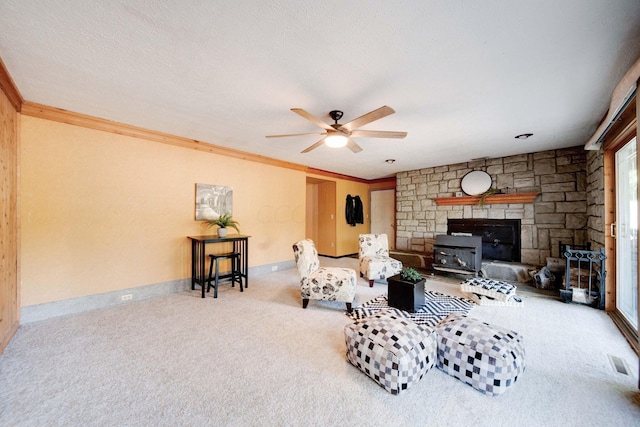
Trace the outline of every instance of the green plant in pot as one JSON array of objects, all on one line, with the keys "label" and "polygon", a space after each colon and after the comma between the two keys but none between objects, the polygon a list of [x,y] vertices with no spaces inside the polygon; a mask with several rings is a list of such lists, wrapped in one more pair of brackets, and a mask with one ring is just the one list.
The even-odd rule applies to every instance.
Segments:
[{"label": "green plant in pot", "polygon": [[400,273],[401,279],[412,283],[416,283],[423,279],[423,278],[418,271],[413,268],[409,267],[404,267]]},{"label": "green plant in pot", "polygon": [[238,229],[239,222],[233,219],[231,214],[221,214],[217,219],[213,220],[206,220],[205,223],[208,227],[218,226],[218,237],[226,237],[228,232],[227,227],[232,228],[239,232],[239,227]]}]

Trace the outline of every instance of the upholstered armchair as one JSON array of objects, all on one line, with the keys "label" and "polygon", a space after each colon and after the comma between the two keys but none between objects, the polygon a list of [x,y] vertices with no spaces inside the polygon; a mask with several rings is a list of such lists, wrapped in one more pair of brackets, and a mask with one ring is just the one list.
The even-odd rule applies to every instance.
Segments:
[{"label": "upholstered armchair", "polygon": [[400,273],[403,267],[401,261],[389,257],[388,238],[386,234],[359,234],[359,267],[360,275],[366,278],[369,282],[371,288],[375,280],[384,280],[393,275]]},{"label": "upholstered armchair", "polygon": [[293,245],[293,250],[296,264],[301,278],[300,285],[303,308],[306,308],[310,299],[345,302],[349,313],[352,309],[352,303],[355,297],[357,277],[356,273],[353,269],[336,267],[320,267],[319,259],[317,250],[313,241],[309,239],[305,239],[298,242]]}]

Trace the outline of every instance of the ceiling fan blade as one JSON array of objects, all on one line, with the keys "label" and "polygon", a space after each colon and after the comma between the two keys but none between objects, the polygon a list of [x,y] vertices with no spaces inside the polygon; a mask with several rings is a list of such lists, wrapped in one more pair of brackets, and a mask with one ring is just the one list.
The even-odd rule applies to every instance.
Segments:
[{"label": "ceiling fan blade", "polygon": [[320,127],[326,130],[332,130],[333,132],[334,128],[333,127],[314,116],[303,109],[299,108],[293,108],[290,110],[297,114],[310,121]]},{"label": "ceiling fan blade", "polygon": [[306,153],[316,148],[317,148],[324,143],[324,138],[322,138],[322,139],[305,149],[306,150],[301,151],[301,153]]},{"label": "ceiling fan blade", "polygon": [[315,133],[309,133],[293,134],[273,135],[269,135],[265,137],[267,138],[272,138],[291,137],[296,136],[315,135],[326,135],[326,132],[317,132]]},{"label": "ceiling fan blade", "polygon": [[386,131],[364,130],[355,130],[351,132],[351,137],[358,137],[381,138],[396,138],[401,139],[406,137],[407,132],[394,131]]},{"label": "ceiling fan blade", "polygon": [[362,149],[353,139],[349,138],[348,137],[347,146],[352,152],[357,153],[361,151],[362,151]]},{"label": "ceiling fan blade", "polygon": [[351,131],[364,125],[387,116],[396,112],[393,109],[387,106],[384,106],[363,115],[341,126],[341,128],[345,128],[346,130]]}]

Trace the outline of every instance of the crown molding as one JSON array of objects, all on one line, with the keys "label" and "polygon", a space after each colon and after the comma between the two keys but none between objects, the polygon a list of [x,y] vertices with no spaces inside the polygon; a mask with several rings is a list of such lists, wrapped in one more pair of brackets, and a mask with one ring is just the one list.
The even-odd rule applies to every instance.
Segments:
[{"label": "crown molding", "polygon": [[[279,160],[226,147],[219,146],[193,139],[186,138],[108,120],[45,105],[24,101],[20,112],[24,115],[68,124],[147,140],[199,151],[290,169],[312,174],[320,175],[363,183],[373,183],[379,180],[368,180],[322,170],[295,163]],[[395,180],[395,177],[386,179]]]},{"label": "crown molding", "polygon": [[306,171],[308,174],[319,175],[332,178],[339,179],[347,180],[349,181],[363,183],[368,184],[372,181],[361,178],[354,177],[347,175],[326,171],[324,170],[307,167]]},{"label": "crown molding", "polygon": [[261,163],[301,171],[307,171],[307,166],[283,161],[212,144],[193,139],[186,138],[103,119],[83,114],[31,102],[25,101],[22,107],[22,114],[29,116],[68,124],[111,133],[133,137],[199,151]]}]

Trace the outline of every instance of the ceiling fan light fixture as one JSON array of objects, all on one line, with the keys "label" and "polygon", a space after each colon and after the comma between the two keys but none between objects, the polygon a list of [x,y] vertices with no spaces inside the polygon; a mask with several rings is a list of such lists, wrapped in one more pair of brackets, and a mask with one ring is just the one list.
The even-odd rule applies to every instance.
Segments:
[{"label": "ceiling fan light fixture", "polygon": [[348,139],[346,136],[342,135],[330,135],[325,138],[325,142],[327,146],[334,148],[338,148],[345,147],[347,144]]},{"label": "ceiling fan light fixture", "polygon": [[330,117],[336,122],[333,124],[328,124],[315,116],[300,108],[292,108],[291,111],[306,119],[325,131],[321,133],[308,133],[277,135],[267,135],[266,138],[290,137],[306,135],[325,135],[324,137],[312,145],[301,151],[301,153],[307,153],[323,145],[333,148],[337,148],[346,147],[354,153],[362,152],[362,148],[354,141],[353,137],[374,138],[393,138],[400,139],[405,138],[408,132],[364,130],[358,128],[367,124],[385,117],[396,112],[388,106],[384,106],[369,112],[344,124],[337,122],[343,117],[343,112],[338,110],[331,110]]}]

